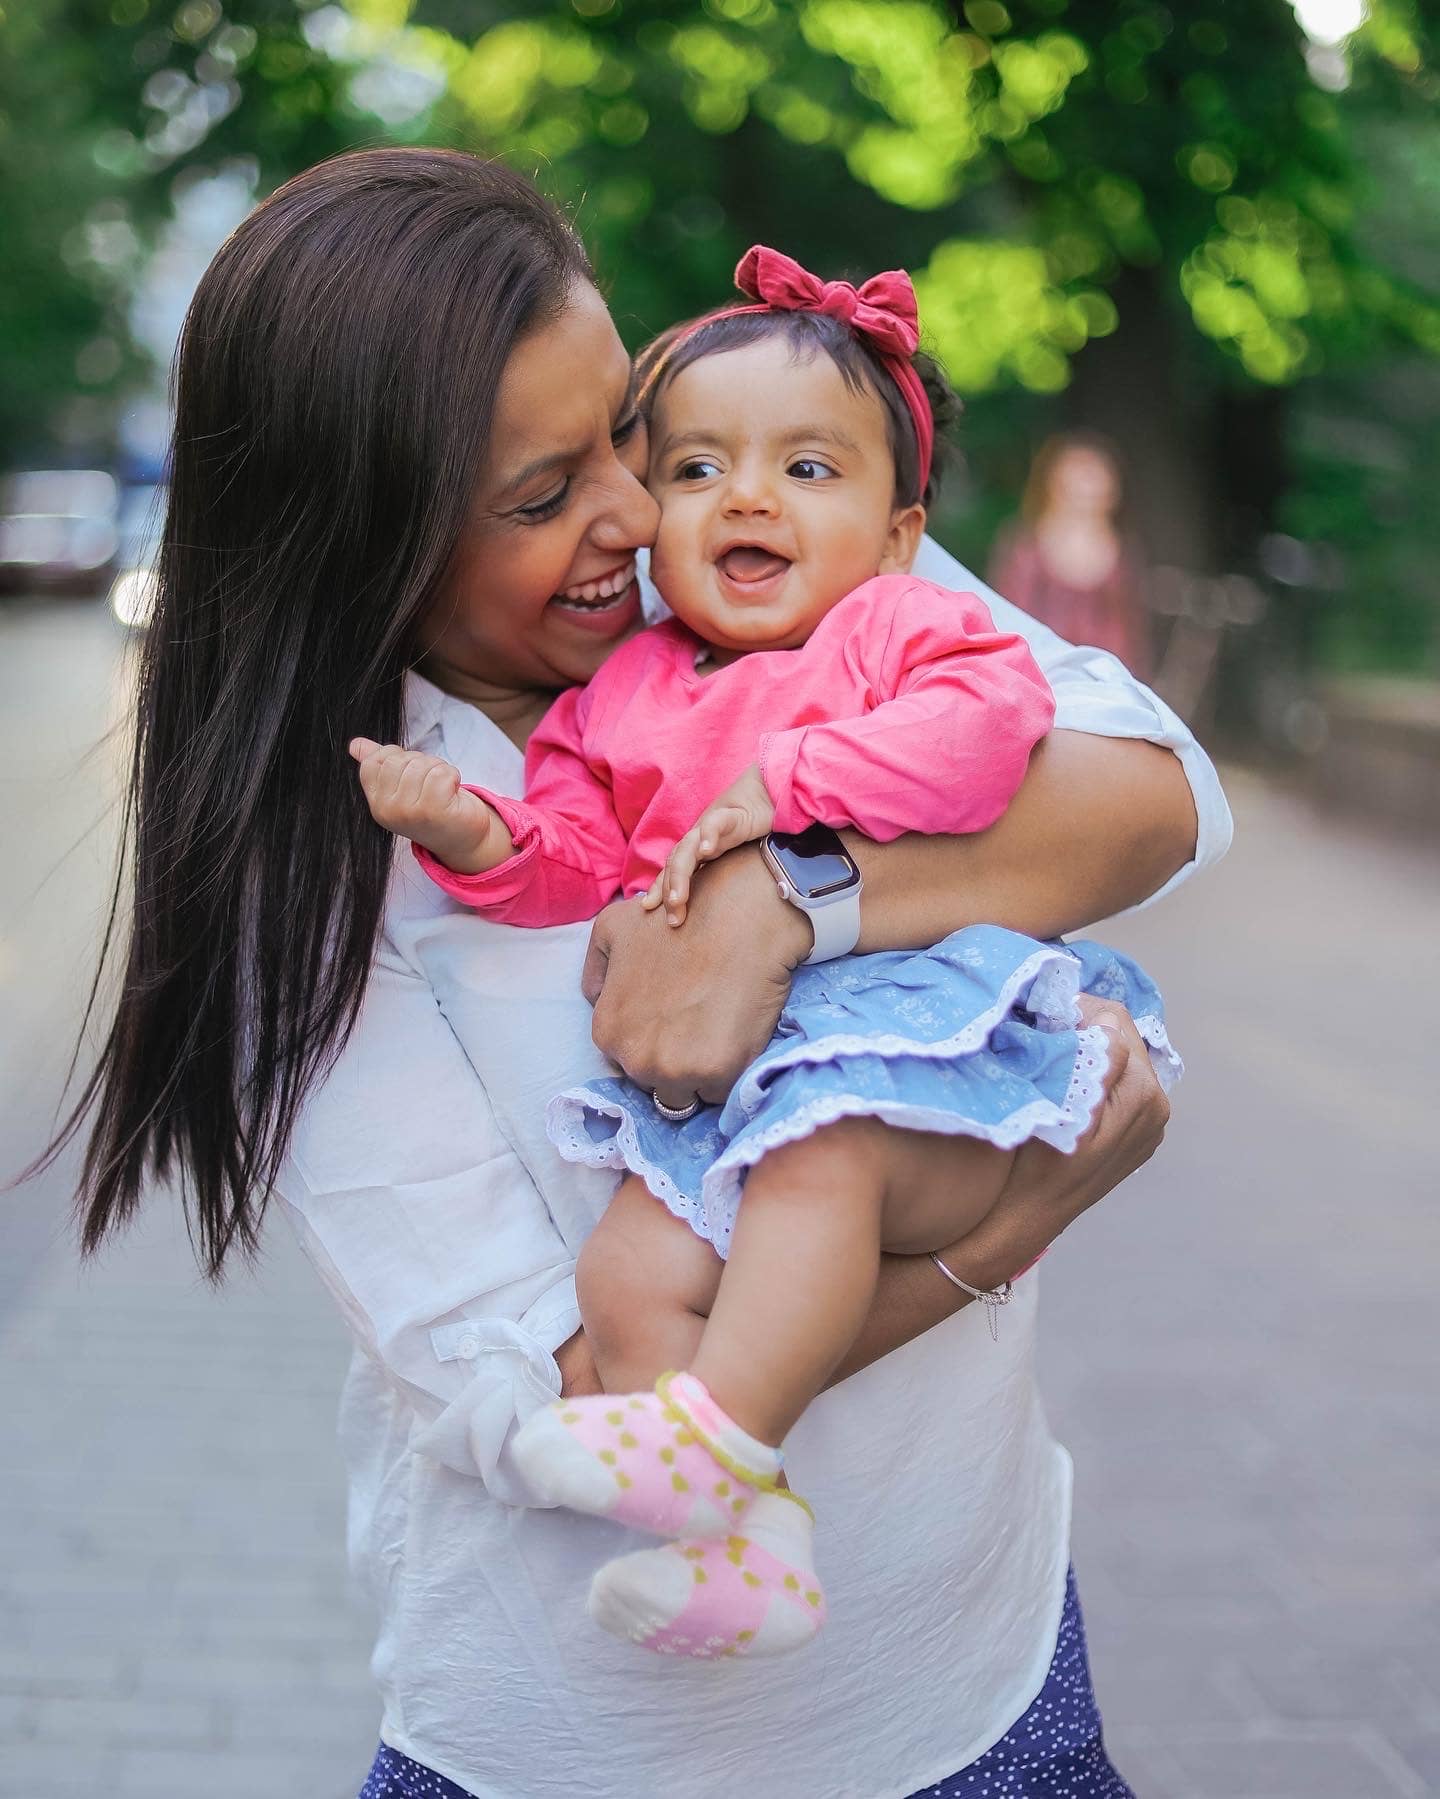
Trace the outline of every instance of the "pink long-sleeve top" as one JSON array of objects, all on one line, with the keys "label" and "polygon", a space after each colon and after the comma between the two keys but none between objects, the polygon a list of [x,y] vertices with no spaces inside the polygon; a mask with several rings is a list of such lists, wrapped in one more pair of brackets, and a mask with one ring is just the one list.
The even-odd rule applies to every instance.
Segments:
[{"label": "pink long-sleeve top", "polygon": [[589,919],[618,894],[642,894],[706,805],[755,763],[775,805],[775,830],[795,833],[813,822],[853,827],[879,842],[910,832],[952,834],[983,830],[1001,815],[1023,779],[1031,749],[1053,723],[1051,690],[1021,636],[998,632],[980,599],[902,574],[878,576],[857,588],[827,614],[803,647],[751,653],[704,676],[696,669],[708,646],[675,619],[644,631],[617,649],[587,686],[563,693],[528,741],[524,802],[475,788],[500,814],[514,838],[515,854],[484,874],[457,874],[417,846],[419,862],[445,891],[497,921],[535,927]]}]

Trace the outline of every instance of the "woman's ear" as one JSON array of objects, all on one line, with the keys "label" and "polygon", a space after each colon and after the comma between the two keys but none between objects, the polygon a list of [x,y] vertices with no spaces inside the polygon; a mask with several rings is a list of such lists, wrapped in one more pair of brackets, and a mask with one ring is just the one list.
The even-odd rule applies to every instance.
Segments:
[{"label": "woman's ear", "polygon": [[924,533],[927,517],[925,508],[917,503],[897,511],[893,514],[878,573],[909,572]]}]

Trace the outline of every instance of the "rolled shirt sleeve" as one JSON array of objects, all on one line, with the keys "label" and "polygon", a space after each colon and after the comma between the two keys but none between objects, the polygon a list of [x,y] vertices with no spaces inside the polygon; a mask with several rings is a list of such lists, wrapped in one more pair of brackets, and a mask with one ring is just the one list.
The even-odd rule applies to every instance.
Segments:
[{"label": "rolled shirt sleeve", "polygon": [[915,562],[913,572],[929,580],[978,594],[990,608],[997,630],[1017,632],[1025,638],[1052,688],[1056,708],[1053,728],[1116,738],[1148,741],[1171,750],[1179,759],[1190,786],[1198,820],[1195,856],[1158,890],[1131,910],[1154,904],[1197,871],[1220,860],[1231,845],[1234,824],[1214,764],[1176,713],[1111,655],[1094,647],[1074,646],[997,594],[927,535]]}]

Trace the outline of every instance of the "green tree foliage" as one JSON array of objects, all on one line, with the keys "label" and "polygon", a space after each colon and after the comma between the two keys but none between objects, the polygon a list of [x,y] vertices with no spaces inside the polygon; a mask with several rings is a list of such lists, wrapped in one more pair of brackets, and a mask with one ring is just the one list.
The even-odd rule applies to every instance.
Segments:
[{"label": "green tree foliage", "polygon": [[112,432],[115,393],[142,373],[128,330],[127,306],[152,228],[168,207],[175,181],[231,157],[244,157],[266,185],[376,129],[374,119],[344,101],[344,74],[305,38],[293,0],[241,0],[226,10],[215,0],[0,0],[0,442],[0,466],[38,455],[96,454]]},{"label": "green tree foliage", "polygon": [[[509,0],[189,0],[28,0],[28,68],[0,76],[0,131],[42,118],[60,89],[75,96],[68,122],[39,130],[27,177],[39,279],[28,327],[54,350],[36,400],[94,340],[115,280],[88,246],[119,205],[139,220],[178,174],[238,155],[255,159],[260,188],[343,143],[381,139],[459,143],[508,155],[573,206],[632,341],[725,295],[736,256],[754,239],[776,242],[828,274],[904,265],[916,273],[929,335],[970,404],[971,515],[984,519],[987,489],[1013,492],[1032,430],[1068,416],[1108,428],[1129,454],[1142,521],[1161,554],[1196,564],[1245,555],[1265,529],[1332,530],[1345,455],[1325,437],[1325,413],[1347,416],[1369,370],[1432,367],[1440,353],[1440,276],[1434,257],[1412,254],[1401,215],[1432,179],[1438,87],[1430,56],[1430,0],[1373,0],[1361,29],[1338,49],[1309,45],[1288,0],[964,0]],[[63,241],[83,300],[73,318],[47,306],[43,268]],[[1366,555],[1382,535],[1352,493],[1339,528]]]}]

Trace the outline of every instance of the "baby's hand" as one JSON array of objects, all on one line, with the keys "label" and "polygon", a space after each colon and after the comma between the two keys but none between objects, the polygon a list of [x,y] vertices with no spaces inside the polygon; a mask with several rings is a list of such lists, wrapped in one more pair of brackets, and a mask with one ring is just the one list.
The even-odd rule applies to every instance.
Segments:
[{"label": "baby's hand", "polygon": [[775,808],[756,765],[751,766],[704,810],[695,826],[675,845],[663,869],[641,901],[647,911],[664,904],[668,924],[678,927],[684,922],[692,879],[697,866],[747,842],[760,839],[772,829]]},{"label": "baby's hand", "polygon": [[513,841],[502,819],[482,798],[462,788],[459,770],[447,763],[422,753],[357,737],[347,747],[359,766],[359,778],[373,818],[383,827],[421,845],[449,868],[460,873],[479,873],[493,868],[513,853]]}]

